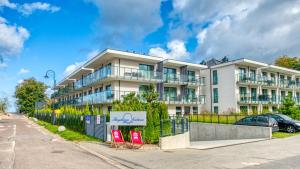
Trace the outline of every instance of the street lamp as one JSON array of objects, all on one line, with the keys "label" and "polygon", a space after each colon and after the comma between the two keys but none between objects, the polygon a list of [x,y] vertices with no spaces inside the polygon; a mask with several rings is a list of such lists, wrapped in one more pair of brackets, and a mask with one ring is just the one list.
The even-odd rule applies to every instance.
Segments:
[{"label": "street lamp", "polygon": [[53,89],[54,89],[56,85],[55,72],[52,70],[47,70],[47,71],[44,77],[45,78],[47,79],[52,76],[53,80]]}]

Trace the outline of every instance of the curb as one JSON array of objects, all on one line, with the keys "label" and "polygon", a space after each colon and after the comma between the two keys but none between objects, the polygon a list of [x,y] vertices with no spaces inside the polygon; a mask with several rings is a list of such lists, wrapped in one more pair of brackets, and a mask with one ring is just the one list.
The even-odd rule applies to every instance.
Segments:
[{"label": "curb", "polygon": [[94,151],[90,150],[79,144],[75,143],[73,143],[73,144],[82,149],[99,158],[101,158],[101,159],[115,167],[119,168],[120,169],[130,169],[130,167],[124,165],[112,159],[105,156]]}]

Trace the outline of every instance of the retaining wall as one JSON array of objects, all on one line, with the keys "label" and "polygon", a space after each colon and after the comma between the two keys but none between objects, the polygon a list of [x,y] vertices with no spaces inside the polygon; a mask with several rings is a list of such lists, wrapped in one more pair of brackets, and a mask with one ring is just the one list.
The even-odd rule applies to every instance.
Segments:
[{"label": "retaining wall", "polygon": [[185,133],[172,136],[162,137],[160,138],[159,143],[160,147],[162,150],[175,149],[186,148],[190,146],[190,134],[189,132],[185,132]]},{"label": "retaining wall", "polygon": [[191,122],[190,125],[190,140],[193,141],[201,141],[222,140],[226,140],[247,139],[253,139],[264,138],[271,139],[272,137],[272,128],[270,127],[249,126],[237,125],[225,124],[207,123]]}]

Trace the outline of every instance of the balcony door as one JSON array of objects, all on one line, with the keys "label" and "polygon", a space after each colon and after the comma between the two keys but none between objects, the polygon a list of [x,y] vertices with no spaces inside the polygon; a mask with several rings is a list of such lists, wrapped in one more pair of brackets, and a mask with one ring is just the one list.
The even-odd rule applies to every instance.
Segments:
[{"label": "balcony door", "polygon": [[141,77],[147,79],[152,79],[153,75],[154,66],[152,65],[143,64],[139,64],[139,70],[138,74],[139,76],[137,77]]},{"label": "balcony door", "polygon": [[239,89],[240,97],[241,101],[246,101],[247,95],[246,97],[247,93],[247,88],[245,87],[240,87]]},{"label": "balcony door", "polygon": [[163,74],[164,72],[164,80],[169,81],[169,80],[172,81],[176,81],[176,69],[172,68],[168,68],[166,67],[162,70],[164,70]]},{"label": "balcony door", "polygon": [[174,87],[164,87],[164,92],[165,100],[173,101],[177,100],[177,89]]},{"label": "balcony door", "polygon": [[251,88],[251,101],[257,101],[257,88]]}]

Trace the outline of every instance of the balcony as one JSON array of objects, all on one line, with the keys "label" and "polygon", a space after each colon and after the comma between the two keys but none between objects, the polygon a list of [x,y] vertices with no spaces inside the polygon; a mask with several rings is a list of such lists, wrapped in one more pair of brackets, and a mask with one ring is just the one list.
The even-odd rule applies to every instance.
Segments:
[{"label": "balcony", "polygon": [[236,76],[237,80],[238,83],[247,84],[257,84],[258,86],[259,82],[259,76],[255,75],[241,74],[239,74]]},{"label": "balcony", "polygon": [[163,100],[167,104],[194,104],[196,105],[201,104],[205,104],[206,100],[205,99],[205,95],[201,95],[193,97],[188,96],[184,97],[180,96],[173,96],[175,97],[164,95]]},{"label": "balcony", "polygon": [[69,93],[73,91],[75,89],[72,87],[67,87],[63,88],[58,89],[58,91],[54,92],[51,96],[51,98],[55,98],[63,95]]},{"label": "balcony", "polygon": [[204,86],[205,84],[205,77],[196,76],[192,76],[176,74],[165,74],[164,73],[163,78],[164,83],[176,84],[181,85],[187,85]]},{"label": "balcony", "polygon": [[250,94],[247,94],[243,95],[239,95],[238,100],[239,103],[250,104],[278,104],[280,103],[279,100],[280,102],[279,98],[281,98],[277,96],[261,95],[255,95],[251,96]]}]

